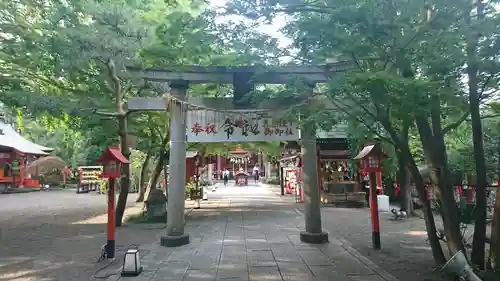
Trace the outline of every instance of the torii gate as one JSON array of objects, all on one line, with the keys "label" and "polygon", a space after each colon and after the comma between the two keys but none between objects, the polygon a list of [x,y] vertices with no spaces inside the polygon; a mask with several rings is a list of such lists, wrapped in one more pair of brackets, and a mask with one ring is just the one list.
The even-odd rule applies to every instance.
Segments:
[{"label": "torii gate", "polygon": [[[175,99],[170,106],[170,133],[171,141],[169,167],[170,171],[169,198],[167,208],[167,222],[166,235],[161,238],[161,245],[169,247],[181,246],[189,243],[189,234],[184,232],[185,186],[186,167],[185,163],[186,149],[186,112],[182,102],[187,100],[186,94],[190,83],[200,83],[233,84],[234,95],[232,99],[218,99],[215,103],[213,98],[197,99],[188,99],[190,104],[222,110],[248,109],[248,102],[241,102],[242,98],[253,89],[255,84],[286,84],[296,77],[311,85],[310,92],[316,84],[329,81],[331,76],[338,72],[348,71],[353,65],[349,62],[342,62],[322,66],[299,66],[265,67],[254,66],[244,67],[217,67],[183,66],[176,69],[150,69],[128,68],[128,71],[138,73],[145,81],[168,82],[170,87],[170,95]],[[303,155],[305,222],[305,231],[300,232],[300,240],[307,243],[328,243],[328,235],[322,229],[317,171],[316,129],[314,123],[310,129],[301,131],[301,147]],[[152,98],[135,98],[128,101],[127,108],[128,112],[139,111],[167,111],[167,104],[166,97],[154,97]]]}]

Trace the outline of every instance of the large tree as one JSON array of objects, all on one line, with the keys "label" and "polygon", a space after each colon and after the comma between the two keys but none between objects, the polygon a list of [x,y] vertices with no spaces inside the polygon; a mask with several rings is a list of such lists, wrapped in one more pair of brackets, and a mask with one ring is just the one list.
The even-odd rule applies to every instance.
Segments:
[{"label": "large tree", "polygon": [[[61,119],[67,113],[74,121],[77,128],[89,132],[92,138],[91,143],[100,144],[101,148],[106,144],[119,141],[112,137],[118,135],[123,155],[129,157],[127,121],[128,114],[122,105],[130,97],[143,94],[150,87],[126,71],[126,66],[149,64],[177,64],[186,61],[194,63],[207,52],[194,38],[203,36],[205,21],[194,12],[201,2],[191,1],[116,1],[112,2],[92,1],[45,1],[25,0],[0,3],[0,32],[3,37],[0,47],[0,71],[2,82],[0,94],[7,105],[35,114],[39,111]],[[121,190],[117,206],[117,225],[121,224],[130,182],[130,165],[123,165],[124,176],[121,181]],[[186,40],[191,42],[185,46]]]},{"label": "large tree", "polygon": [[[449,249],[452,253],[463,249],[458,210],[454,200],[445,135],[461,124],[469,114],[469,95],[464,90],[463,78],[466,74],[464,67],[471,56],[467,56],[466,44],[478,44],[470,41],[471,25],[467,16],[477,3],[462,1],[451,3],[444,1],[411,2],[405,1],[331,1],[315,2],[296,0],[282,1],[278,4],[272,1],[256,2],[236,0],[229,4],[229,11],[250,17],[271,19],[280,14],[287,14],[290,19],[283,32],[295,41],[292,47],[282,53],[291,56],[301,63],[324,64],[330,61],[346,60],[352,62],[353,70],[343,75],[336,74],[326,67],[324,71],[333,76],[327,88],[316,96],[326,97],[324,111],[332,106],[365,125],[382,138],[393,144],[408,168],[417,187],[424,209],[428,234],[435,260],[440,263],[445,261],[435,234],[436,229],[428,201],[425,196],[424,180],[419,173],[416,160],[409,147],[408,131],[413,125],[417,129],[423,149],[425,161],[433,168],[432,181],[436,185]],[[482,219],[480,215],[473,254],[477,263],[481,257],[480,242],[484,246]],[[488,29],[496,22],[497,12],[489,8]],[[471,108],[478,108],[482,93],[472,90],[474,99]],[[469,86],[485,85],[487,90],[489,80],[470,82]],[[476,214],[483,214],[484,205],[480,199]],[[486,38],[496,38],[491,32]],[[478,40],[476,32],[473,39]],[[484,195],[479,187],[480,196]]]}]

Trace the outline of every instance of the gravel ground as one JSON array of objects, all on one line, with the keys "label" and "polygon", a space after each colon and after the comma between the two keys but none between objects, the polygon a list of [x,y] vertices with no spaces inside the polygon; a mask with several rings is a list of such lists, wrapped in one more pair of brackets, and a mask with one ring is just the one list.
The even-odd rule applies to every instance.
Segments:
[{"label": "gravel ground", "polygon": [[[102,267],[104,263],[96,264],[102,245],[106,243],[106,196],[94,193],[82,194],[76,194],[73,189],[60,191],[47,191],[19,194],[8,194],[0,195],[0,281],[81,281],[96,280],[92,277],[96,270]],[[150,243],[156,239],[159,231],[151,231],[151,225],[129,225],[118,229],[116,237],[117,249],[117,257],[120,257],[128,245]],[[132,214],[140,209],[134,202],[136,194],[129,195],[127,214]]]},{"label": "gravel ground", "polygon": [[386,213],[381,213],[380,217],[381,239],[382,249],[379,251],[373,250],[371,236],[371,221],[368,209],[351,209],[326,207],[322,209],[322,215],[323,227],[333,235],[341,238],[355,249],[381,267],[402,281],[421,281],[427,278],[436,278],[439,276],[436,271],[435,273],[431,250],[426,240],[425,224],[423,219],[417,218],[410,218],[404,221],[396,221],[390,220],[390,214]]}]

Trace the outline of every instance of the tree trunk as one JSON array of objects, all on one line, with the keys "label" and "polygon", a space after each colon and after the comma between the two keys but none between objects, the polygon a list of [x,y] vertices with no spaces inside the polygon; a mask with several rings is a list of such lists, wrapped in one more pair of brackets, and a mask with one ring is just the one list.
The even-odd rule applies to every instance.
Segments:
[{"label": "tree trunk", "polygon": [[408,169],[409,163],[408,158],[404,153],[399,152],[397,153],[398,159],[398,163],[399,167],[397,180],[400,186],[400,207],[406,211],[408,215],[413,214],[413,202],[411,196],[411,190],[409,184],[409,178]]},{"label": "tree trunk", "polygon": [[[496,195],[492,221],[491,226],[491,232],[490,251],[488,261],[488,267],[500,271],[500,188],[497,187],[495,192]],[[500,137],[497,144],[497,167],[498,171],[497,172],[498,181],[500,184]]]},{"label": "tree trunk", "polygon": [[144,200],[146,188],[146,183],[145,181],[147,169],[148,168],[151,156],[151,152],[150,149],[147,153],[141,168],[139,184],[139,192],[136,202],[143,202]]},{"label": "tree trunk", "polygon": [[[122,221],[124,213],[126,208],[126,204],[129,191],[130,183],[130,164],[122,164],[122,170],[123,176],[121,177],[119,198],[118,199],[116,207],[116,226],[118,227],[122,225]],[[122,154],[128,159],[130,159],[130,155],[131,153],[128,146],[127,135],[127,119],[126,115],[118,115],[120,140],[120,145]]]},{"label": "tree trunk", "polygon": [[151,175],[146,188],[145,196],[145,200],[147,201],[149,197],[151,190],[156,189],[157,184],[159,179],[161,175],[161,171],[163,170],[163,164],[164,158],[163,154],[160,154],[157,161],[154,169]]},{"label": "tree trunk", "polygon": [[444,229],[450,254],[453,254],[461,250],[465,253],[460,228],[460,224],[458,208],[456,205],[452,186],[450,180],[450,174],[447,161],[446,147],[444,142],[444,138],[440,124],[440,116],[439,101],[434,101],[431,116],[433,125],[432,130],[428,122],[427,117],[421,116],[416,116],[416,122],[425,156],[433,171],[431,178],[433,182],[439,188],[439,197],[441,204]]},{"label": "tree trunk", "polygon": [[427,198],[427,192],[425,188],[424,180],[409,150],[409,146],[402,150],[408,155],[408,168],[415,183],[419,198],[421,204],[425,222],[428,240],[431,247],[432,252],[434,260],[436,264],[444,264],[446,260],[437,235],[437,230],[435,222],[431,208],[430,202]]},{"label": "tree trunk", "polygon": [[[109,80],[109,85],[113,92],[116,105],[116,116],[118,123],[121,153],[129,160],[131,153],[128,146],[127,134],[127,115],[122,105],[123,93],[120,80],[116,73],[116,69],[113,59],[108,60],[106,65],[107,73],[107,77]],[[116,226],[118,227],[122,225],[122,221],[125,210],[130,184],[130,163],[126,164],[122,164],[122,175],[120,183],[120,192],[116,207]]]},{"label": "tree trunk", "polygon": [[496,197],[494,210],[492,222],[491,226],[492,226],[491,234],[490,249],[489,261],[488,262],[493,269],[500,271],[500,191],[497,187],[496,193]]},{"label": "tree trunk", "polygon": [[381,121],[387,131],[396,145],[396,149],[400,150],[401,153],[406,155],[408,163],[408,169],[415,183],[416,187],[422,207],[426,228],[428,240],[430,245],[435,263],[440,264],[444,264],[446,260],[441,247],[437,234],[437,230],[431,208],[430,202],[427,198],[427,192],[426,192],[424,180],[411,153],[407,139],[402,138],[394,129],[390,123],[387,115]]},{"label": "tree trunk", "polygon": [[148,184],[148,189],[155,189],[158,183],[158,178],[159,180],[162,171],[164,167],[163,162],[164,164],[164,157],[165,159],[164,153],[161,153],[159,156],[152,174],[151,177],[151,178]]},{"label": "tree trunk", "polygon": [[[471,25],[471,18],[470,13],[466,18],[470,30],[468,35],[466,51],[467,53],[467,69],[469,92],[469,100],[470,114],[473,138],[473,146],[476,174],[476,203],[474,211],[474,231],[471,258],[471,262],[480,269],[484,269],[485,253],[486,225],[486,189],[487,183],[486,166],[484,153],[483,134],[479,105],[480,99],[478,89],[478,79],[477,48],[478,36],[477,32]],[[477,15],[478,19],[483,18],[483,6],[480,0],[477,0]]]}]

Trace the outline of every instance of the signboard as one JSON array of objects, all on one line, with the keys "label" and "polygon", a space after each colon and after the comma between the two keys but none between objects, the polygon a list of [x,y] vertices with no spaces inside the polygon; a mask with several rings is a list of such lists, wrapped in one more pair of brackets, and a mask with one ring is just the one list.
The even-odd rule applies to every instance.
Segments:
[{"label": "signboard", "polygon": [[299,132],[296,125],[286,121],[271,118],[270,112],[250,110],[240,110],[232,112],[221,112],[201,110],[192,110],[187,112],[186,129],[186,138],[187,142],[248,142],[275,141],[291,141],[299,139]]}]

